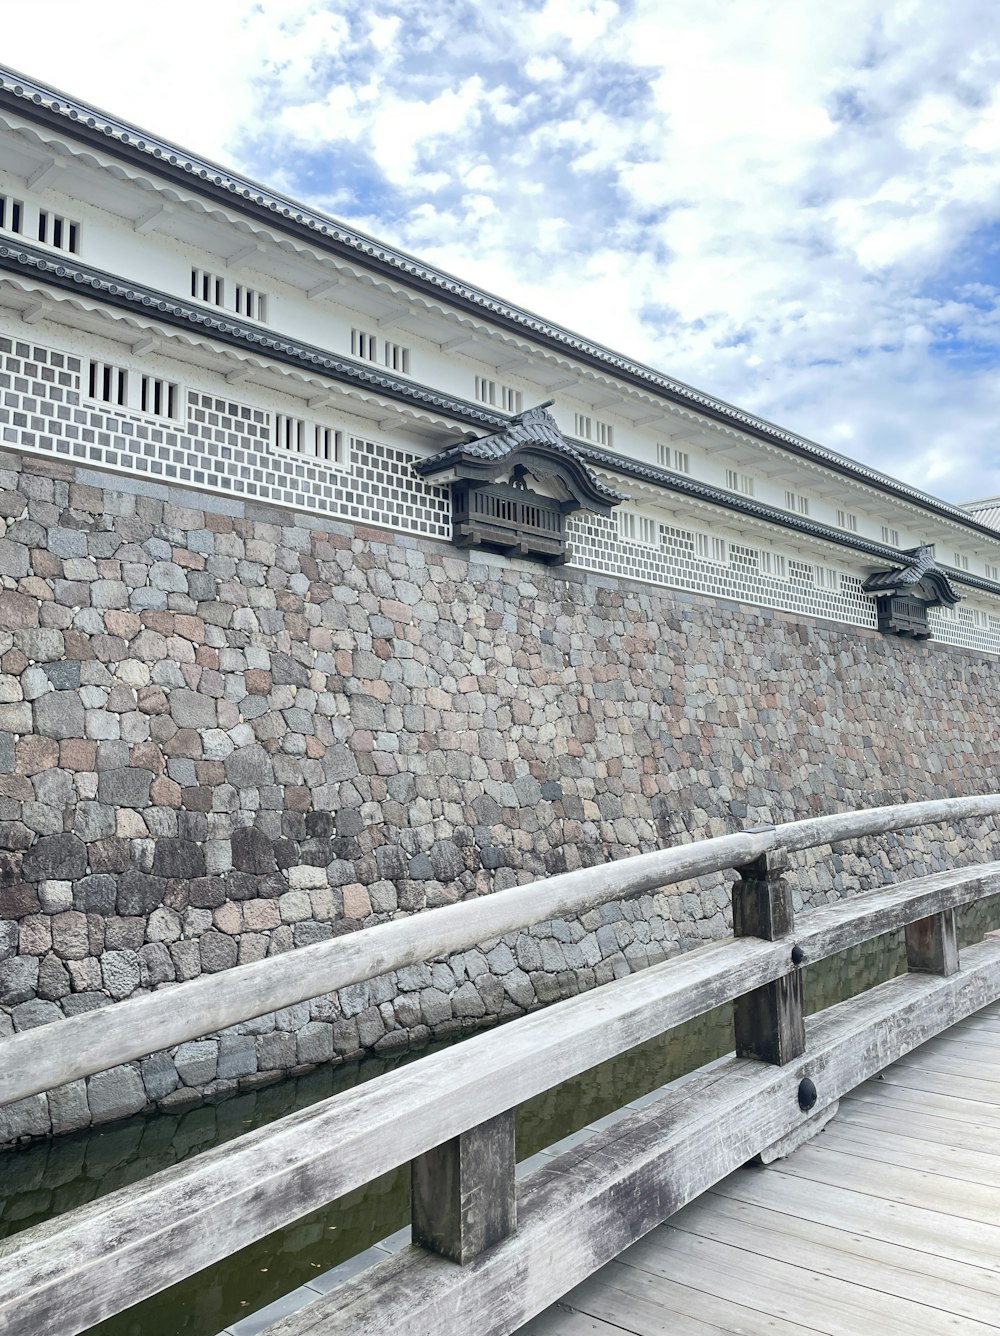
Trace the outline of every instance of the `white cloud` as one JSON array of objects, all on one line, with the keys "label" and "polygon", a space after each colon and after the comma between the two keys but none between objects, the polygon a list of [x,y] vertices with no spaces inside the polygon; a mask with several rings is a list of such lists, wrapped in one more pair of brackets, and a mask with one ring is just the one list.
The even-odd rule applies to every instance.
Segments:
[{"label": "white cloud", "polygon": [[1000,350],[1000,44],[979,0],[842,0],[827,6],[756,0],[516,0],[386,0],[376,17],[357,0],[175,0],[169,23],[151,23],[147,8],[115,0],[86,5],[50,0],[44,48],[28,10],[5,14],[4,60],[208,154],[350,213],[354,222],[559,321],[784,424],[952,497],[1000,491],[1000,454],[993,446]]}]

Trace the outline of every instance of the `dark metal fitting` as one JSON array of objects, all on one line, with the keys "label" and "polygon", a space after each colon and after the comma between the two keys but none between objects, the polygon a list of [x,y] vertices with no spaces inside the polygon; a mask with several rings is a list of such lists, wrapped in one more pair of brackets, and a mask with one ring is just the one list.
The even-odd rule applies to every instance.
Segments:
[{"label": "dark metal fitting", "polygon": [[793,965],[800,966],[805,959],[805,953],[802,947],[797,943],[793,945],[791,952],[791,960]]},{"label": "dark metal fitting", "polygon": [[818,1096],[816,1087],[813,1081],[808,1077],[801,1080],[798,1089],[798,1101],[800,1108],[803,1112],[808,1112],[815,1106]]}]

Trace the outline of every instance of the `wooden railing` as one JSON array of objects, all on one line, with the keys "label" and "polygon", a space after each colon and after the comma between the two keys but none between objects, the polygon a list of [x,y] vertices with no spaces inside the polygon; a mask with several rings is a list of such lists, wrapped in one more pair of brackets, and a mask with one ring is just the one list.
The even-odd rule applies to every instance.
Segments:
[{"label": "wooden railing", "polygon": [[[10,1336],[72,1336],[409,1160],[412,1165],[414,1245],[271,1329],[274,1336],[507,1334],[744,1161],[817,1127],[841,1095],[948,1025],[1000,997],[1000,938],[967,947],[959,970],[954,909],[1000,890],[1000,862],[934,874],[793,917],[787,869],[790,854],[822,845],[944,821],[991,817],[1000,813],[1000,794],[839,814],[698,842],[564,875],[383,925],[18,1035],[0,1044],[0,1103],[14,1100],[190,1038],[419,961],[440,957],[539,922],[725,869],[739,870],[733,893],[735,935],[489,1031],[265,1127],[0,1244],[0,1332]],[[513,1112],[520,1103],[701,1013],[731,1001],[734,1007],[736,1056],[533,1173],[514,1194]],[[910,973],[805,1020],[801,966],[898,928],[904,928]]]}]

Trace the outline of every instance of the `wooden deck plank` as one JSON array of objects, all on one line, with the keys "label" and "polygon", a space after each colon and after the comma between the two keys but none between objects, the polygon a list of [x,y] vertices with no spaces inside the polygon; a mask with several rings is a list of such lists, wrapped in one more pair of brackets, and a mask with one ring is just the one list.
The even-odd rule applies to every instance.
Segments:
[{"label": "wooden deck plank", "polygon": [[564,1303],[558,1303],[519,1329],[519,1336],[620,1336],[624,1333],[635,1336],[634,1328],[614,1325],[573,1308]]},{"label": "wooden deck plank", "polygon": [[743,1336],[814,1336],[823,1328],[793,1323],[692,1285],[686,1268],[679,1268],[677,1277],[661,1275],[631,1266],[621,1260],[611,1263],[565,1297],[569,1305],[607,1317],[640,1336],[688,1336],[738,1332]]},{"label": "wooden deck plank", "polygon": [[851,1119],[844,1126],[862,1128],[886,1137],[893,1136],[906,1140],[925,1141],[930,1135],[938,1147],[948,1146],[976,1151],[1000,1160],[1000,1125],[966,1122],[925,1112],[919,1113],[905,1107],[887,1110],[859,1102],[849,1106],[842,1102],[842,1117]]},{"label": "wooden deck plank", "polygon": [[924,1266],[935,1267],[938,1261],[962,1263],[977,1270],[977,1285],[1000,1294],[1000,1276],[995,1269],[1000,1250],[1000,1227],[943,1215],[930,1209],[888,1201],[873,1211],[873,1201],[862,1191],[793,1176],[786,1171],[787,1162],[778,1162],[764,1170],[747,1169],[738,1171],[717,1185],[713,1192],[790,1214],[797,1219],[831,1225],[856,1235],[864,1243],[886,1242],[913,1249],[925,1256]]},{"label": "wooden deck plank", "polygon": [[919,1207],[928,1207],[946,1216],[1000,1226],[1000,1194],[995,1189],[950,1178],[941,1178],[917,1168],[908,1168],[866,1160],[807,1144],[782,1164],[781,1173],[809,1180],[856,1188],[861,1184],[867,1196]]},{"label": "wooden deck plank", "polygon": [[833,1336],[996,1336],[1000,1327],[1000,1006],[995,1004],[903,1058],[846,1096],[837,1117],[816,1139],[772,1166],[741,1168],[679,1212],[565,1297],[564,1326],[524,1328],[530,1336],[688,1336],[688,1332],[783,1336],[816,1332]]},{"label": "wooden deck plank", "polygon": [[[868,1287],[822,1275],[801,1264],[794,1265],[683,1232],[667,1224],[623,1253],[620,1263],[668,1278],[683,1277],[684,1283],[718,1297],[727,1297],[748,1308],[794,1323],[808,1324],[829,1336],[857,1336],[860,1331],[877,1331],[880,1336],[912,1336],[933,1330],[941,1311]],[[955,1336],[994,1336],[998,1328],[969,1318],[947,1315],[947,1328]]]},{"label": "wooden deck plank", "polygon": [[[822,1149],[840,1151],[848,1155],[886,1165],[909,1169],[918,1163],[923,1172],[993,1188],[1000,1188],[1000,1155],[973,1149],[942,1145],[928,1138],[929,1128],[921,1139],[914,1128],[907,1137],[896,1132],[886,1133],[846,1122],[841,1128],[831,1125],[822,1139]],[[1000,1128],[993,1135],[1000,1138]]]},{"label": "wooden deck plank", "polygon": [[884,1243],[874,1250],[871,1241],[852,1240],[851,1234],[827,1225],[814,1225],[767,1209],[709,1194],[671,1218],[670,1227],[858,1285],[880,1291],[989,1324],[998,1318],[997,1296],[962,1282],[962,1267],[953,1263],[949,1278],[927,1275],[924,1253]]},{"label": "wooden deck plank", "polygon": [[890,1117],[925,1113],[929,1116],[946,1121],[952,1126],[991,1127],[997,1112],[991,1105],[959,1097],[953,1094],[948,1095],[923,1091],[876,1080],[864,1084],[841,1099],[841,1116],[846,1116],[849,1109],[856,1107],[877,1111],[880,1116]]}]

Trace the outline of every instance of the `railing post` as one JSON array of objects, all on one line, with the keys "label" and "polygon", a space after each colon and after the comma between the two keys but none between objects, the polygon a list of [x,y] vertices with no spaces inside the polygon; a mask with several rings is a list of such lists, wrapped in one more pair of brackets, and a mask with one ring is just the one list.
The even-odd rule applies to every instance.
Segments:
[{"label": "railing post", "polygon": [[413,1242],[463,1265],[516,1229],[514,1113],[511,1109],[426,1152],[411,1162],[411,1213]]},{"label": "railing post", "polygon": [[[781,1066],[801,1055],[805,1048],[804,1005],[802,972],[797,963],[788,974],[737,999],[734,1003],[736,1054],[741,1057],[752,1057]],[[788,855],[778,846],[738,869],[740,876],[732,891],[734,935],[739,937],[753,936],[774,941],[791,933],[794,921],[790,887],[783,876],[788,866]]]},{"label": "railing post", "polygon": [[959,952],[954,909],[949,909],[906,925],[905,936],[908,968],[910,972],[925,972],[948,977],[959,970]]}]

